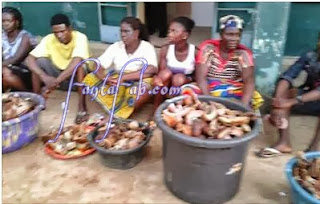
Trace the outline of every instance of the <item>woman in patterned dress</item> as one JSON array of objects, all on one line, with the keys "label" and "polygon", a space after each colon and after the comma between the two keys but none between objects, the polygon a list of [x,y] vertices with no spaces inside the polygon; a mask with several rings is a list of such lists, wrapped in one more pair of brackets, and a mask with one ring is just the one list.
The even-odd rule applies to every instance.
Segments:
[{"label": "woman in patterned dress", "polygon": [[199,94],[230,98],[240,100],[245,105],[257,109],[262,105],[263,100],[260,94],[255,91],[254,68],[254,63],[251,50],[245,46],[240,44],[240,41],[243,28],[243,20],[237,16],[230,15],[220,18],[220,40],[207,40],[201,43],[196,59],[196,79],[197,87],[189,84],[183,86],[182,89],[183,89],[182,93],[186,93],[190,89]]}]

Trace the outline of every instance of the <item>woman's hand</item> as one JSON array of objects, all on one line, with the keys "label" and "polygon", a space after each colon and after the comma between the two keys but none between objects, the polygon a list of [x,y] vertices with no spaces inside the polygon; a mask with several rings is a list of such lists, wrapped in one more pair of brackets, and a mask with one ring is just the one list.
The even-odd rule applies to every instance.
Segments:
[{"label": "woman's hand", "polygon": [[110,77],[107,82],[109,83],[107,84],[113,85],[117,85],[119,79],[120,81],[120,86],[126,79],[125,75],[124,74],[121,78],[121,79],[118,77]]},{"label": "woman's hand", "polygon": [[153,85],[156,86],[164,86],[164,85],[160,77],[158,76],[154,76],[153,79]]},{"label": "woman's hand", "polygon": [[107,81],[108,84],[111,85],[117,85],[118,79],[119,78],[111,77],[113,78],[109,78]]},{"label": "woman's hand", "polygon": [[97,74],[95,74],[97,78],[103,81],[105,79],[106,75],[103,69],[99,69],[96,73]]}]

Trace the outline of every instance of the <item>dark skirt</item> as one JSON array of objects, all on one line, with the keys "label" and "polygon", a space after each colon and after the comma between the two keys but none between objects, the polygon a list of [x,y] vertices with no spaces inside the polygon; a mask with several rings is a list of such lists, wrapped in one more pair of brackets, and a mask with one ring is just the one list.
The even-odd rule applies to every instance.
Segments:
[{"label": "dark skirt", "polygon": [[32,90],[32,74],[28,67],[25,65],[21,63],[22,64],[13,65],[8,67],[9,71],[10,69],[12,73],[20,78],[28,90]]}]

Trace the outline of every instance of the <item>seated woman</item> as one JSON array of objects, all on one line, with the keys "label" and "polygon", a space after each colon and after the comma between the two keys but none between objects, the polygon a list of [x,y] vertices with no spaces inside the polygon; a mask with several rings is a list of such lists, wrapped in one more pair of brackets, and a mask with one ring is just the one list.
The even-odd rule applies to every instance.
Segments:
[{"label": "seated woman", "polygon": [[[196,51],[194,45],[187,42],[193,28],[195,24],[194,21],[187,17],[177,17],[171,21],[168,33],[169,44],[161,49],[160,54],[159,72],[157,76],[154,77],[154,86],[169,86],[180,87],[185,84],[191,82],[193,79],[194,70],[195,66],[195,55]],[[159,93],[155,98],[155,109],[163,102],[164,96]]]},{"label": "seated woman", "polygon": [[[103,69],[100,68],[96,74],[91,73],[86,76],[84,80],[85,85],[96,86],[101,85],[109,72],[113,69],[112,75],[108,77],[106,82],[107,84],[104,89],[103,93],[107,93],[102,95],[100,90],[96,100],[100,104],[108,113],[111,109],[113,104],[114,94],[108,92],[110,85],[117,85],[118,78],[122,84],[128,84],[126,85],[121,85],[119,89],[116,101],[114,115],[123,118],[127,118],[132,114],[134,110],[139,108],[151,98],[147,90],[151,88],[153,74],[157,74],[157,56],[154,48],[148,41],[149,36],[145,27],[138,18],[132,17],[126,17],[121,22],[120,28],[121,36],[121,41],[114,43],[98,58],[100,61]],[[144,73],[143,78],[144,85],[147,89],[144,94],[140,96],[136,102],[136,95],[130,92],[131,88],[139,84],[140,74],[144,64],[140,61],[135,61],[128,64],[125,69],[121,79],[118,77],[122,68],[127,62],[137,58],[143,58],[147,60],[148,64],[147,68]],[[85,100],[84,95],[81,100]]]},{"label": "seated woman", "polygon": [[243,20],[237,16],[231,15],[220,18],[220,32],[221,40],[206,40],[200,45],[196,60],[196,80],[198,87],[189,84],[182,86],[182,94],[188,93],[191,89],[195,93],[235,99],[240,100],[245,106],[252,106],[255,110],[262,105],[263,100],[259,93],[255,92],[254,67],[253,57],[251,51],[245,46],[240,44],[240,42],[243,26]]},{"label": "seated woman", "polygon": [[3,70],[2,77],[3,90],[11,89],[23,91],[27,90],[31,90],[32,86],[31,79],[31,73],[28,68],[24,63],[25,58],[35,45],[36,40],[32,37],[30,33],[24,30],[23,29],[23,21],[21,13],[15,8],[11,7],[4,7],[2,10],[2,24],[3,28],[2,35],[2,66]]}]

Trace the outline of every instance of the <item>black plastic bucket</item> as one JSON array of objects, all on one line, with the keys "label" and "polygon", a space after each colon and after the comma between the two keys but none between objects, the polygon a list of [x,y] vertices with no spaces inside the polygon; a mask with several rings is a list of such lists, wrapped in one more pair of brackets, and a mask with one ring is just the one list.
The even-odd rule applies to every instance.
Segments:
[{"label": "black plastic bucket", "polygon": [[[132,168],[142,161],[143,157],[144,157],[145,149],[144,147],[148,144],[151,138],[152,134],[153,131],[149,129],[144,130],[145,136],[146,134],[146,139],[137,147],[133,149],[125,150],[109,150],[105,148],[101,147],[95,142],[95,138],[97,137],[98,133],[98,128],[100,127],[98,127],[88,135],[88,140],[92,147],[94,147],[100,155],[101,161],[104,165],[111,168],[124,170]],[[144,124],[140,123],[140,127]]]},{"label": "black plastic bucket", "polygon": [[[252,130],[249,134],[245,135],[241,138],[237,138],[230,140],[213,140],[203,139],[187,136],[174,130],[165,124],[161,116],[162,111],[171,103],[182,100],[185,96],[180,96],[165,101],[164,103],[160,105],[155,114],[155,118],[157,125],[163,132],[163,150],[164,178],[167,188],[176,196],[190,203],[223,203],[233,198],[238,192],[245,161],[249,141],[258,135],[259,129],[257,121],[251,123]],[[248,112],[249,110],[241,104],[230,100],[208,96],[199,96],[199,101],[213,101],[221,103],[230,109]],[[240,170],[233,173],[228,172],[230,169],[239,165],[243,166]]]}]

